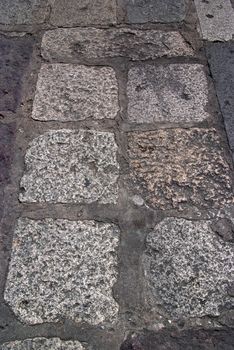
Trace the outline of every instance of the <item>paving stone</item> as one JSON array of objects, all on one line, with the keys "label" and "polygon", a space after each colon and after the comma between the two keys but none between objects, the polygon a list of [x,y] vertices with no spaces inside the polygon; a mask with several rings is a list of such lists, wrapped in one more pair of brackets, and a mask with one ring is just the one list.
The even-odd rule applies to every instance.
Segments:
[{"label": "paving stone", "polygon": [[50,20],[53,25],[69,27],[76,26],[102,25],[115,24],[117,19],[116,18],[116,1],[114,0],[54,0],[50,0],[51,5],[52,9]]},{"label": "paving stone", "polygon": [[15,125],[14,123],[6,124],[0,123],[0,185],[4,184],[9,182],[10,178],[10,169],[12,161],[13,151],[13,145],[15,134]]},{"label": "paving stone", "polygon": [[179,22],[184,20],[186,12],[185,1],[183,0],[175,0],[177,1],[171,0],[121,0],[125,8],[127,16],[127,21],[130,23],[136,23],[159,22],[166,22],[164,23],[173,22]]},{"label": "paving stone", "polygon": [[195,0],[195,3],[200,23],[201,29],[201,34],[204,39],[210,41],[226,41],[231,40],[234,33],[234,10],[231,5],[230,0]]},{"label": "paving stone", "polygon": [[114,70],[108,67],[100,68],[81,66],[66,64],[43,64],[40,71],[38,79],[36,92],[33,106],[32,119],[47,121],[48,120],[71,121],[83,120],[89,118],[100,119],[107,118],[114,119],[119,111],[118,100],[118,86]]},{"label": "paving stone", "polygon": [[138,191],[145,199],[148,204],[155,208],[170,209],[174,208],[183,209],[189,206],[196,206],[205,208],[212,207],[217,207],[223,203],[233,202],[231,172],[231,170],[226,160],[222,144],[219,136],[214,129],[195,129],[171,129],[140,133],[134,132],[128,134],[130,163],[132,173],[130,177],[130,182],[134,181],[134,191]]},{"label": "paving stone", "polygon": [[179,32],[165,32],[154,30],[136,30],[127,28],[113,29],[79,28],[72,28],[60,29],[62,28],[51,31],[48,31],[44,34],[42,42],[42,54],[45,59],[61,61],[72,59],[86,59],[112,57],[127,57],[133,60],[153,59],[158,57],[193,56],[193,50],[185,41]]},{"label": "paving stone", "polygon": [[155,332],[155,333],[147,331],[145,333],[139,334],[130,335],[122,345],[120,350],[190,350],[194,349],[199,350],[232,350],[233,348],[234,338],[233,329],[218,328],[214,329],[192,329],[180,331],[174,329],[170,330],[164,329],[159,332]]},{"label": "paving stone", "polygon": [[118,187],[117,183],[119,171],[119,166],[117,160],[117,146],[114,139],[114,134],[109,132],[88,131],[82,130],[76,131],[64,130],[49,131],[33,140],[29,146],[25,157],[26,169],[25,173],[21,181],[21,186],[24,190],[19,197],[22,202],[42,202],[65,203],[91,203],[97,201],[102,204],[113,203],[117,202]]},{"label": "paving stone", "polygon": [[76,341],[62,341],[61,339],[57,338],[49,338],[51,339],[43,338],[35,338],[33,339],[17,340],[0,345],[0,350],[24,350],[28,349],[33,350],[65,350],[63,349],[70,350],[84,350],[84,349],[80,342]]},{"label": "paving stone", "polygon": [[128,96],[128,120],[131,122],[142,123],[165,122],[197,122],[202,121],[209,117],[209,113],[205,111],[208,100],[208,85],[206,76],[202,65],[196,64],[172,64],[166,66],[162,65],[158,66],[149,65],[141,66],[137,66],[130,69],[128,76],[127,94]]},{"label": "paving stone", "polygon": [[228,43],[214,43],[207,45],[206,49],[211,71],[214,80],[221,109],[224,119],[228,136],[231,149],[234,151],[234,98],[233,100],[234,92],[234,42],[230,42]]},{"label": "paving stone", "polygon": [[20,218],[14,233],[12,253],[4,298],[11,307],[16,315],[22,321],[29,324],[34,324],[46,322],[57,322],[63,317],[79,322],[84,321],[94,325],[104,322],[114,322],[118,312],[118,306],[112,295],[112,288],[117,278],[117,251],[119,240],[119,230],[115,225],[98,223],[93,221],[77,221],[45,219],[36,221],[25,218]]},{"label": "paving stone", "polygon": [[200,317],[207,315],[218,316],[222,308],[231,308],[232,304],[232,298],[228,293],[228,289],[232,284],[234,276],[234,255],[233,246],[220,238],[211,229],[211,221],[190,221],[182,219],[172,218],[167,218],[157,225],[154,230],[148,235],[146,243],[147,248],[143,258],[143,263],[145,276],[149,289],[153,296],[155,304],[161,304],[173,318]]},{"label": "paving stone", "polygon": [[21,96],[22,81],[26,69],[29,63],[33,48],[33,38],[28,36],[15,38],[5,37],[7,36],[0,35],[0,49],[1,53],[0,58],[0,73],[1,77],[0,84],[0,111],[10,111],[15,112],[20,102]]},{"label": "paving stone", "polygon": [[46,19],[49,13],[48,0],[0,0],[0,24],[12,25],[23,24],[36,24],[43,23]]}]

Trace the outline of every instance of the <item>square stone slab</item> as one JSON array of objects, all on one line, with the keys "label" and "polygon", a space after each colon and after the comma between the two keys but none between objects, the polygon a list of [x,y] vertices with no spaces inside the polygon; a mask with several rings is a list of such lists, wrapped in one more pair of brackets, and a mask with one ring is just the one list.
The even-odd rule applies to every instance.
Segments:
[{"label": "square stone slab", "polygon": [[162,65],[156,66],[152,65],[136,66],[130,69],[128,76],[127,92],[128,100],[128,120],[131,122],[142,123],[165,122],[198,122],[204,120],[210,116],[206,110],[206,106],[208,102],[208,85],[206,75],[202,65],[198,64],[171,64],[169,65]]},{"label": "square stone slab", "polygon": [[65,350],[63,349],[70,350],[84,350],[84,349],[80,342],[76,341],[62,341],[61,339],[57,338],[49,338],[51,339],[43,338],[36,338],[32,339],[28,339],[9,342],[4,344],[0,345],[0,350],[24,350],[28,349],[33,350]]},{"label": "square stone slab", "polygon": [[27,68],[29,64],[33,49],[33,41],[32,37],[28,36],[20,37],[16,38],[8,37],[0,35],[0,77],[1,75],[0,84],[0,111],[8,111],[15,112],[21,101],[23,79]]},{"label": "square stone slab", "polygon": [[102,68],[97,68],[84,66],[80,66],[68,64],[43,64],[39,73],[35,97],[33,105],[32,118],[38,120],[46,121],[50,120],[67,121],[74,121],[88,119],[86,118],[101,119],[106,118],[111,119],[115,118],[119,110],[118,101],[118,88],[117,81],[114,70],[108,67]]},{"label": "square stone slab", "polygon": [[116,18],[116,0],[50,0],[51,8],[51,14],[50,21],[53,25],[58,26],[72,27],[73,26],[83,26],[102,25],[115,24],[117,19]]},{"label": "square stone slab", "polygon": [[152,294],[155,304],[161,304],[172,318],[201,317],[207,315],[218,316],[223,307],[230,309],[233,304],[232,298],[228,292],[231,287],[234,277],[234,256],[233,245],[224,241],[212,231],[212,221],[190,221],[182,219],[172,218],[167,218],[157,225],[147,238],[146,243],[147,248],[143,257],[143,264],[146,282],[146,296],[149,290]]},{"label": "square stone slab", "polygon": [[202,208],[217,207],[224,203],[233,202],[231,170],[227,162],[220,137],[214,129],[167,129],[149,132],[134,133],[128,133],[130,165],[131,172],[130,179],[131,187],[143,196],[148,204],[154,208],[171,209],[175,208],[182,209],[193,206],[204,207]]},{"label": "square stone slab", "polygon": [[39,24],[44,22],[49,15],[49,11],[48,0],[0,0],[0,24],[12,25],[29,24]]},{"label": "square stone slab", "polygon": [[40,202],[63,203],[87,203],[98,202],[104,204],[117,202],[118,186],[117,182],[119,173],[119,165],[117,161],[117,147],[113,133],[107,132],[92,131],[80,130],[76,131],[63,129],[64,130],[52,130],[34,139],[30,144],[25,157],[26,170],[21,181],[21,185],[22,191],[19,198],[21,202]]},{"label": "square stone slab", "polygon": [[175,22],[179,22],[184,20],[186,12],[185,1],[183,0],[125,0],[121,0],[122,4],[126,11],[127,19],[128,23],[136,23],[159,22],[164,23]]},{"label": "square stone slab", "polygon": [[51,61],[79,60],[83,59],[88,60],[94,58],[94,59],[110,57],[127,57],[133,60],[153,59],[158,57],[191,56],[194,54],[193,50],[184,39],[180,33],[175,31],[167,32],[152,30],[136,30],[128,28],[103,29],[89,28],[59,28],[59,29],[47,31],[43,36],[42,45],[42,54],[45,59]]},{"label": "square stone slab", "polygon": [[36,324],[46,322],[56,322],[65,317],[76,322],[85,321],[93,325],[105,322],[114,322],[118,312],[118,306],[112,295],[112,288],[117,278],[117,250],[119,242],[119,230],[115,225],[98,223],[93,221],[77,221],[45,219],[36,221],[21,217],[18,222],[14,234],[11,259],[4,296],[5,300],[11,307],[13,311],[20,320],[28,324]]}]

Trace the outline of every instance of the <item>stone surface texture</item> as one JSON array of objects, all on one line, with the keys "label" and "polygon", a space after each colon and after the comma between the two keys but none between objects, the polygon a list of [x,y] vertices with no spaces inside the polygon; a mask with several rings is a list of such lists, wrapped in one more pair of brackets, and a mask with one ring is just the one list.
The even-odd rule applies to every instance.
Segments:
[{"label": "stone surface texture", "polygon": [[20,102],[21,98],[21,93],[24,74],[29,64],[33,48],[33,39],[29,36],[20,37],[16,38],[0,35],[0,49],[1,53],[0,58],[0,73],[1,77],[0,84],[0,111],[10,111],[15,112]]},{"label": "stone surface texture", "polygon": [[230,146],[233,152],[234,150],[234,98],[233,100],[234,92],[234,42],[227,43],[214,43],[207,45],[206,49],[211,71],[212,76],[215,84],[220,106],[224,119],[228,136]]},{"label": "stone surface texture", "polygon": [[128,28],[112,29],[80,28],[68,28],[62,29],[60,28],[55,30],[46,32],[43,37],[42,44],[42,54],[44,58],[51,61],[54,60],[61,61],[75,59],[95,59],[109,57],[126,57],[135,60],[140,60],[153,59],[159,57],[173,57],[186,55],[193,56],[193,49],[185,41],[179,32],[166,32],[154,30],[142,31],[144,30],[136,30]]},{"label": "stone surface texture", "polygon": [[49,11],[48,0],[0,0],[0,24],[11,25],[18,25],[22,24],[26,25],[31,24],[36,24],[43,23],[49,15]]},{"label": "stone surface texture", "polygon": [[200,23],[201,29],[201,34],[203,39],[210,41],[226,41],[231,40],[234,33],[234,10],[231,5],[230,0],[194,0],[196,7]]},{"label": "stone surface texture", "polygon": [[170,209],[175,208],[182,209],[188,206],[214,207],[233,200],[230,168],[225,158],[223,147],[219,136],[214,129],[171,129],[148,132],[134,132],[128,134],[129,146],[130,165],[133,172],[130,178],[135,181],[139,191],[146,200],[149,205],[155,208]]},{"label": "stone surface texture", "polygon": [[117,20],[116,17],[116,1],[114,0],[54,0],[50,0],[51,5],[52,9],[50,20],[51,23],[56,26],[63,26],[68,27],[77,26],[104,25],[115,24]]},{"label": "stone surface texture", "polygon": [[0,350],[33,350],[84,350],[84,349],[80,342],[76,341],[62,341],[61,339],[57,338],[53,338],[49,339],[45,338],[36,338],[32,339],[28,339],[10,342],[0,345]]},{"label": "stone surface texture", "polygon": [[12,161],[13,155],[13,146],[15,135],[15,125],[14,123],[6,124],[0,123],[0,185],[5,184],[3,183],[8,183],[10,179],[10,169]]},{"label": "stone surface texture", "polygon": [[98,68],[65,64],[44,64],[41,68],[38,79],[32,114],[33,119],[45,121],[49,120],[68,121],[72,121],[83,120],[88,118],[99,119],[107,118],[111,119],[115,118],[119,110],[118,103],[118,86],[114,70],[108,67]]},{"label": "stone surface texture", "polygon": [[25,158],[26,170],[21,182],[21,186],[24,190],[20,195],[20,201],[25,202],[83,203],[91,203],[97,201],[102,204],[113,203],[117,202],[118,187],[117,183],[119,171],[119,166],[117,160],[117,146],[114,138],[114,134],[109,132],[90,131],[80,130],[76,131],[63,129],[64,130],[51,130],[33,140],[29,146]]},{"label": "stone surface texture", "polygon": [[128,23],[137,23],[158,22],[162,22],[166,23],[173,22],[179,22],[184,20],[186,12],[186,8],[184,0],[150,0],[122,0],[123,6],[125,7],[127,18]]},{"label": "stone surface texture", "polygon": [[173,64],[165,66],[163,65],[155,66],[150,65],[140,66],[136,66],[130,69],[128,76],[128,84],[127,88],[128,102],[128,120],[132,122],[141,123],[166,122],[197,122],[202,121],[209,117],[206,107],[208,100],[208,85],[206,76],[202,65],[198,64]]},{"label": "stone surface texture", "polygon": [[96,324],[115,321],[118,311],[118,306],[112,295],[112,288],[117,278],[117,251],[119,239],[119,230],[115,225],[98,223],[91,221],[75,221],[47,219],[36,221],[25,218],[20,218],[14,233],[12,254],[5,292],[5,300],[12,308],[15,314],[24,322],[31,324],[60,321],[61,316],[78,322],[85,321],[91,324]]},{"label": "stone surface texture", "polygon": [[147,249],[143,258],[145,277],[156,304],[161,304],[171,316],[175,318],[188,317],[201,317],[205,315],[218,316],[222,307],[232,306],[232,298],[228,293],[228,289],[232,284],[234,277],[234,253],[233,246],[220,238],[211,230],[211,221],[190,221],[183,219],[171,218],[167,218],[157,225],[154,230],[147,237],[146,243]]}]

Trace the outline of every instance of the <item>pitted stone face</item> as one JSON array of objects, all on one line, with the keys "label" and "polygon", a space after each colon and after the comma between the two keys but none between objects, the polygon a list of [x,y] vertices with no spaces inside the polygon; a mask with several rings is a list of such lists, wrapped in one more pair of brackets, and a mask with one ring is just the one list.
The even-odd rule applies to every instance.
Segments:
[{"label": "pitted stone face", "polygon": [[234,276],[234,257],[233,246],[219,238],[211,229],[212,221],[190,221],[182,219],[171,218],[167,218],[155,227],[154,231],[149,234],[146,242],[147,248],[143,258],[143,262],[146,280],[149,288],[146,292],[151,292],[154,300],[156,304],[161,304],[171,316],[175,318],[188,317],[201,317],[205,315],[210,315],[217,316],[224,307],[231,308],[232,302],[232,298],[228,293],[228,289],[232,284]]},{"label": "pitted stone face", "polygon": [[119,230],[114,224],[102,224],[92,221],[76,221],[45,219],[36,221],[25,218],[21,218],[18,222],[14,234],[11,259],[5,292],[5,300],[11,307],[16,315],[22,321],[29,324],[34,324],[46,322],[56,322],[63,318],[67,318],[78,322],[85,321],[93,325],[105,322],[114,322],[118,312],[118,305],[112,295],[112,288],[117,278],[117,252],[119,241]]},{"label": "pitted stone face", "polygon": [[117,81],[114,70],[109,67],[98,68],[94,67],[80,66],[69,64],[43,64],[39,73],[35,97],[33,105],[32,118],[37,120],[48,121],[53,120],[64,121],[74,121],[83,120],[88,118],[97,119],[114,119],[119,111],[118,98],[118,88]]},{"label": "pitted stone face", "polygon": [[65,350],[63,349],[70,350],[85,350],[79,341],[62,341],[61,339],[57,338],[53,338],[49,339],[45,338],[35,338],[33,339],[28,339],[10,342],[0,345],[0,350],[24,350],[28,349],[33,350]]},{"label": "pitted stone face", "polygon": [[221,140],[215,129],[195,129],[171,129],[148,132],[134,132],[128,134],[130,163],[132,173],[130,177],[130,185],[134,192],[138,191],[145,199],[148,204],[154,208],[169,209],[184,209],[190,206],[196,206],[205,208],[212,207],[216,207],[223,203],[233,202],[231,170],[229,165],[226,160]]},{"label": "pitted stone face", "polygon": [[203,66],[199,64],[171,64],[164,66],[165,65],[154,66],[150,65],[138,66],[131,68],[128,75],[127,93],[128,97],[128,120],[131,122],[142,123],[165,122],[197,122],[202,121],[208,118],[209,114],[206,110],[206,106],[208,102],[208,85]]},{"label": "pitted stone face", "polygon": [[116,203],[118,194],[118,187],[117,183],[119,171],[119,166],[117,160],[117,147],[113,133],[105,132],[81,130],[77,131],[63,129],[63,130],[50,131],[34,139],[31,143],[25,157],[26,171],[21,181],[21,186],[24,191],[20,195],[19,199],[23,202],[40,202],[63,203],[87,203],[98,202],[103,204]]}]

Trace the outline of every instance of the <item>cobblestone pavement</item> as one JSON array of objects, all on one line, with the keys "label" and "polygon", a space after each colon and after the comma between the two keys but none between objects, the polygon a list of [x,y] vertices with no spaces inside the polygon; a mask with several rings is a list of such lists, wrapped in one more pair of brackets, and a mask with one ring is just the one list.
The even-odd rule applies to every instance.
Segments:
[{"label": "cobblestone pavement", "polygon": [[0,350],[52,349],[91,350],[234,350],[234,251],[233,153],[234,146],[234,4],[229,0],[0,0],[0,224]]}]

